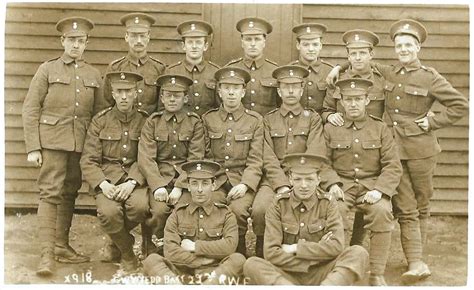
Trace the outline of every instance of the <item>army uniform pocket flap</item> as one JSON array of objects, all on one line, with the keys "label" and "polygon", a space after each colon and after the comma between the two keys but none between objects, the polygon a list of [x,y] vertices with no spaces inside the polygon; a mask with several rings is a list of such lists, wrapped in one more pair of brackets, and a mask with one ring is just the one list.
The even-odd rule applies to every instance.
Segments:
[{"label": "army uniform pocket flap", "polygon": [[178,136],[178,140],[181,141],[190,141],[192,136],[193,135],[189,132],[182,132],[184,133],[179,133]]},{"label": "army uniform pocket flap", "polygon": [[272,138],[275,137],[275,138],[282,137],[286,136],[286,130],[278,129],[274,129],[276,130],[270,130],[270,133]]},{"label": "army uniform pocket flap", "polygon": [[181,237],[182,236],[194,237],[196,232],[196,229],[192,227],[186,227],[182,226],[184,227],[178,227],[178,233]]},{"label": "army uniform pocket flap", "polygon": [[253,134],[251,133],[249,134],[236,134],[234,137],[236,142],[237,141],[248,141],[253,139]]},{"label": "army uniform pocket flap", "polygon": [[315,223],[308,225],[308,229],[309,233],[315,233],[324,230],[326,226],[326,220],[320,219],[319,219],[315,221]]},{"label": "army uniform pocket flap", "polygon": [[371,140],[367,141],[362,141],[362,148],[365,149],[377,149],[381,148],[381,141],[379,140]]},{"label": "army uniform pocket flap", "polygon": [[56,125],[58,122],[60,118],[56,116],[42,115],[40,119],[40,123],[42,124],[51,125]]},{"label": "army uniform pocket flap", "polygon": [[319,90],[326,90],[328,86],[329,85],[325,82],[327,81],[320,81],[316,82],[316,83]]},{"label": "army uniform pocket flap", "polygon": [[222,237],[222,228],[209,228],[211,229],[206,229],[206,233],[209,237],[214,238],[218,238]]},{"label": "army uniform pocket flap", "polygon": [[221,132],[209,132],[208,134],[210,139],[221,139],[223,135],[223,133]]},{"label": "army uniform pocket flap", "polygon": [[144,79],[144,83],[149,86],[154,86],[156,85],[156,81],[157,77],[145,77]]},{"label": "army uniform pocket flap", "polygon": [[271,78],[263,78],[265,79],[261,79],[260,82],[261,86],[266,87],[277,87],[277,81],[275,79]]},{"label": "army uniform pocket flap", "polygon": [[414,123],[409,125],[405,127],[404,126],[404,131],[406,136],[415,136],[425,134],[426,132],[421,129],[416,123]]},{"label": "army uniform pocket flap", "polygon": [[404,91],[405,93],[416,96],[427,96],[429,90],[425,89],[412,86],[405,86]]},{"label": "army uniform pocket flap", "polygon": [[383,93],[384,92],[373,92],[375,93],[370,93],[369,92],[368,97],[371,101],[384,100],[385,98],[385,97]]},{"label": "army uniform pocket flap", "polygon": [[83,81],[83,83],[85,87],[89,87],[98,88],[99,86],[99,82],[95,79],[90,79],[84,78]]},{"label": "army uniform pocket flap", "polygon": [[351,148],[352,142],[351,140],[334,140],[330,142],[329,147],[332,149],[346,149]]},{"label": "army uniform pocket flap", "polygon": [[168,141],[168,131],[162,130],[158,131],[155,131],[155,132],[154,136],[156,141]]},{"label": "army uniform pocket flap", "polygon": [[390,82],[386,81],[385,83],[384,90],[387,91],[391,91],[389,92],[393,91],[393,90],[395,86],[396,85]]},{"label": "army uniform pocket flap", "polygon": [[70,76],[60,75],[50,75],[47,82],[52,83],[69,84],[70,84],[71,79]]},{"label": "army uniform pocket flap", "polygon": [[296,235],[299,233],[299,226],[296,224],[282,223],[282,227],[283,231],[289,234]]},{"label": "army uniform pocket flap", "polygon": [[309,128],[295,128],[293,131],[293,135],[299,135],[297,136],[306,135],[304,136],[308,135],[309,131]]},{"label": "army uniform pocket flap", "polygon": [[129,135],[131,140],[140,140],[140,134],[141,136],[140,132],[130,132]]},{"label": "army uniform pocket flap", "polygon": [[104,140],[121,140],[122,136],[122,132],[118,131],[114,131],[102,130],[99,134],[99,139]]},{"label": "army uniform pocket flap", "polygon": [[209,80],[205,81],[205,84],[208,89],[214,90],[216,87],[216,82],[212,80]]}]

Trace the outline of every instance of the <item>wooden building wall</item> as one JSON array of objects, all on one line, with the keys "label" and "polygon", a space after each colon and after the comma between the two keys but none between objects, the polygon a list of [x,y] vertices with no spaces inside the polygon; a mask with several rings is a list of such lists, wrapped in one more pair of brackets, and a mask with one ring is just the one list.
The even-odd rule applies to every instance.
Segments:
[{"label": "wooden building wall", "polygon": [[[73,3],[11,3],[7,5],[5,29],[5,85],[4,90],[5,124],[5,199],[7,207],[34,207],[38,199],[38,191],[35,180],[39,170],[26,163],[26,158],[21,118],[21,107],[32,77],[39,65],[46,60],[61,55],[62,49],[54,25],[61,18],[74,15],[86,16],[97,24],[93,31],[85,55],[86,60],[103,72],[109,62],[126,54],[127,46],[123,38],[124,30],[119,21],[123,14],[138,11],[149,13],[156,17],[157,23],[152,30],[152,39],[149,46],[150,54],[170,65],[183,57],[175,27],[181,21],[193,19],[203,19],[212,23],[215,28],[214,42],[207,56],[221,66],[231,59],[241,56],[240,38],[234,24],[240,19],[247,16],[257,16],[267,18],[275,29],[268,38],[266,51],[267,57],[283,65],[296,58],[295,39],[291,32],[292,26],[304,22],[320,22],[328,25],[328,31],[323,40],[324,46],[321,56],[332,63],[344,62],[346,53],[341,37],[345,31],[357,28],[368,29],[380,35],[381,43],[376,49],[376,60],[387,64],[396,61],[392,43],[387,32],[391,24],[401,18],[414,18],[424,23],[430,33],[419,56],[424,64],[434,67],[465,95],[469,96],[469,11],[467,6],[451,5],[347,5],[311,4],[224,4],[144,3],[140,4],[120,3]],[[468,184],[468,116],[451,127],[439,130],[438,135],[443,151],[439,157],[435,178],[435,193],[433,199],[433,213],[444,214],[467,214]],[[87,187],[84,183],[78,203],[79,207],[90,208],[94,201],[86,194]],[[438,111],[442,108],[437,104],[434,111]]]}]

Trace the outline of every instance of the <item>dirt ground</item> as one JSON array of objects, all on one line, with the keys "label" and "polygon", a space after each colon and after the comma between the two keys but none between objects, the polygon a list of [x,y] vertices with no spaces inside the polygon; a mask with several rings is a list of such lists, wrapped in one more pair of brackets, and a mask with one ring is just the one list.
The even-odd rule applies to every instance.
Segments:
[{"label": "dirt ground", "polygon": [[[4,263],[4,278],[5,284],[36,284],[53,283],[57,284],[128,283],[118,279],[118,264],[100,262],[100,250],[105,242],[105,236],[102,231],[95,216],[88,214],[75,214],[70,237],[72,246],[78,251],[91,257],[91,262],[87,263],[74,265],[57,263],[57,271],[55,275],[47,279],[36,277],[35,271],[39,258],[40,249],[37,240],[36,215],[31,213],[9,212],[5,217],[4,248],[5,252]],[[463,286],[467,283],[467,217],[433,217],[428,238],[429,239],[424,256],[425,261],[430,267],[432,274],[430,278],[417,284],[421,286]],[[385,277],[388,284],[392,286],[400,285],[399,277],[406,270],[406,264],[400,244],[398,223],[392,237],[391,256],[387,266]],[[367,285],[367,278],[356,285]],[[134,280],[138,284],[146,284],[146,281]],[[136,249],[139,249],[139,242],[137,238]]]}]

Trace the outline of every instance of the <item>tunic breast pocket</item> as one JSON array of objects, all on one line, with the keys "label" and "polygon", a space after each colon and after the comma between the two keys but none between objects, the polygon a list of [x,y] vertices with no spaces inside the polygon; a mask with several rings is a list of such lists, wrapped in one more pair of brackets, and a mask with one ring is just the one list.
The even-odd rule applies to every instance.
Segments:
[{"label": "tunic breast pocket", "polygon": [[169,134],[167,130],[155,130],[154,135],[155,142],[168,142],[169,136]]},{"label": "tunic breast pocket", "polygon": [[178,229],[178,233],[181,239],[181,240],[186,239],[192,240],[193,241],[195,240],[196,232],[196,228],[191,226],[179,226]]},{"label": "tunic breast pocket", "polygon": [[138,141],[139,143],[141,133],[139,132],[130,132],[129,134],[131,142],[132,150],[134,150],[134,152],[138,152]]},{"label": "tunic breast pocket", "polygon": [[223,158],[225,152],[224,151],[224,142],[223,133],[221,132],[216,132],[208,131],[208,136],[210,140],[211,153],[217,158]]},{"label": "tunic breast pocket", "polygon": [[428,90],[421,88],[420,88],[413,86],[405,86],[404,91],[406,95],[410,98],[410,103],[409,101],[410,107],[408,111],[413,112],[418,114],[427,112],[430,109],[431,105],[431,100],[427,97],[428,95]]},{"label": "tunic breast pocket", "polygon": [[184,145],[187,150],[189,147],[189,143],[192,137],[192,132],[188,131],[184,132],[182,132],[178,134],[178,139],[180,144]]},{"label": "tunic breast pocket", "polygon": [[66,75],[61,75],[58,74],[54,75],[50,75],[48,78],[48,92],[43,104],[44,107],[68,107],[73,105],[74,100],[72,95],[68,94],[68,91],[72,91],[74,89],[71,85],[71,77]]},{"label": "tunic breast pocket", "polygon": [[322,238],[325,233],[326,224],[326,220],[321,219],[317,219],[313,224],[308,225],[308,231],[311,237],[309,238],[313,241],[317,242]]},{"label": "tunic breast pocket", "polygon": [[208,240],[218,240],[222,238],[223,233],[223,229],[222,227],[219,227],[215,228],[209,228],[205,230],[208,238]]},{"label": "tunic breast pocket", "polygon": [[270,130],[270,133],[274,149],[274,153],[276,154],[278,158],[283,158],[283,157],[286,153],[286,136],[287,134],[286,130],[282,129],[272,129],[274,130]]},{"label": "tunic breast pocket", "polygon": [[297,224],[283,223],[282,222],[283,240],[283,244],[296,244],[299,238],[299,227]]},{"label": "tunic breast pocket", "polygon": [[102,130],[99,134],[99,139],[101,140],[102,146],[102,155],[108,157],[115,158],[119,158],[120,156],[120,149],[122,133],[121,131],[109,130]]},{"label": "tunic breast pocket", "polygon": [[251,133],[239,133],[241,134],[236,134],[234,135],[235,143],[234,152],[234,156],[238,158],[245,159],[249,153],[250,148],[250,144],[253,138],[253,134]]},{"label": "tunic breast pocket", "polygon": [[88,101],[90,106],[94,105],[93,104],[94,99],[95,95],[95,89],[98,89],[99,87],[99,82],[95,79],[85,78],[83,79],[83,83],[85,90],[85,94],[83,95],[87,100]]},{"label": "tunic breast pocket", "polygon": [[307,127],[298,127],[294,129],[293,130],[293,134],[298,141],[301,141],[306,142],[308,137],[309,132],[309,128]]},{"label": "tunic breast pocket", "polygon": [[265,78],[260,80],[260,83],[262,90],[256,93],[261,95],[257,95],[257,98],[260,98],[260,103],[264,105],[272,105],[274,104],[276,100],[274,100],[270,97],[277,86],[277,82],[275,79],[271,78]]}]

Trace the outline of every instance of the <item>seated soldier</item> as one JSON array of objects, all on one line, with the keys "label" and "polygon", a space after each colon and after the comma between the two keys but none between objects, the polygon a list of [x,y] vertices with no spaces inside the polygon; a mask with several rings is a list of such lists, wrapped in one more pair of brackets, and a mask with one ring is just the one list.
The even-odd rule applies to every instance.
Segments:
[{"label": "seated soldier", "polygon": [[324,132],[328,149],[327,155],[334,169],[341,178],[343,185],[342,189],[337,187],[333,192],[340,201],[339,205],[342,217],[345,222],[345,229],[349,231],[352,227],[347,220],[347,216],[350,209],[355,207],[364,214],[365,228],[370,229],[370,273],[369,284],[373,286],[385,286],[384,273],[390,249],[393,216],[392,212],[391,199],[395,194],[402,174],[402,169],[394,141],[391,133],[387,126],[380,118],[366,114],[366,107],[370,101],[367,93],[373,81],[357,78],[349,78],[336,83],[342,95],[340,103],[344,109],[344,126],[337,126],[327,123],[324,128]]},{"label": "seated soldier", "polygon": [[250,278],[253,283],[260,285],[351,285],[361,278],[365,272],[368,256],[367,252],[363,247],[355,245],[344,249],[344,234],[343,225],[336,201],[329,193],[325,193],[318,187],[320,182],[319,171],[326,161],[326,157],[309,154],[290,154],[285,156],[284,161],[289,168],[289,180],[294,189],[289,192],[278,194],[266,212],[266,219],[264,252],[265,260],[257,257],[250,257],[244,265],[244,275]]},{"label": "seated soldier", "polygon": [[112,96],[115,101],[115,106],[103,110],[94,117],[87,133],[82,157],[80,163],[83,174],[95,195],[98,218],[103,229],[108,235],[116,247],[120,250],[121,266],[125,272],[133,272],[138,266],[138,261],[133,251],[134,239],[130,232],[135,226],[144,221],[149,211],[146,187],[144,186],[145,180],[139,170],[137,162],[138,144],[141,129],[147,117],[147,112],[137,109],[134,105],[137,94],[137,82],[143,79],[141,75],[130,72],[112,72],[105,76],[111,81]]},{"label": "seated soldier", "polygon": [[[156,278],[160,281],[165,281],[166,277],[175,277],[179,275],[185,275],[187,281],[191,280],[196,284],[218,284],[227,281],[227,277],[237,279],[242,275],[242,268],[246,258],[239,253],[235,253],[238,241],[238,232],[236,218],[229,208],[225,205],[213,202],[211,196],[215,185],[215,174],[220,168],[220,164],[209,161],[193,161],[182,164],[182,170],[187,173],[188,183],[188,189],[192,197],[192,202],[178,205],[166,222],[165,231],[164,257],[157,254],[153,254],[143,261],[145,273]],[[173,283],[181,284],[185,280],[172,279]]]},{"label": "seated soldier", "polygon": [[250,74],[243,69],[229,66],[218,70],[215,75],[218,85],[218,92],[223,104],[218,108],[210,110],[202,116],[205,131],[206,149],[206,157],[220,164],[222,169],[216,174],[216,188],[212,200],[223,203],[227,202],[236,216],[239,229],[239,240],[238,253],[245,254],[245,233],[247,229],[247,220],[250,216],[250,211],[262,173],[263,137],[263,121],[261,116],[257,113],[244,107],[241,100],[245,95],[245,88],[250,79]]},{"label": "seated soldier", "polygon": [[[164,111],[156,112],[151,115],[144,124],[139,145],[138,164],[140,169],[147,181],[150,192],[149,197],[151,216],[146,222],[150,229],[151,234],[155,234],[157,238],[163,238],[163,232],[166,220],[171,211],[170,206],[176,205],[182,194],[182,189],[185,185],[176,180],[180,174],[179,166],[186,161],[201,160],[204,156],[205,147],[203,126],[199,116],[192,112],[186,112],[183,106],[188,100],[188,88],[194,82],[186,76],[171,74],[161,75],[157,80],[157,85],[161,87],[161,100],[164,105]],[[154,251],[149,234],[144,238],[148,254]]]}]

